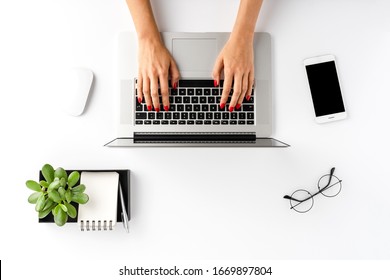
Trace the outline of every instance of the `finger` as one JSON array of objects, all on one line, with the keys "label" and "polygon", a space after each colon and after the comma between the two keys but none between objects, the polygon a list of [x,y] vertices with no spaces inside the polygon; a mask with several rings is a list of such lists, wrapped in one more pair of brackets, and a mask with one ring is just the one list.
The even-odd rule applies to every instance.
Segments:
[{"label": "finger", "polygon": [[249,74],[248,82],[249,84],[248,89],[246,93],[246,97],[245,95],[246,100],[249,100],[252,94],[254,83],[254,71],[252,68],[252,70]]},{"label": "finger", "polygon": [[244,76],[242,82],[242,91],[240,96],[235,107],[236,110],[238,110],[241,106],[246,95],[248,90],[249,78],[249,73],[245,75]]},{"label": "finger", "polygon": [[151,77],[150,84],[150,90],[152,101],[154,108],[158,113],[160,109],[159,95],[158,88],[159,90],[158,82],[158,78],[156,77]]},{"label": "finger", "polygon": [[223,89],[220,103],[220,107],[222,110],[225,106],[231,91],[232,86],[233,76],[225,71],[225,75]]},{"label": "finger", "polygon": [[150,83],[149,78],[146,77],[142,79],[143,94],[147,107],[148,111],[151,111],[152,109],[152,102],[150,94]]},{"label": "finger", "polygon": [[139,73],[138,75],[136,89],[137,87],[137,98],[139,103],[141,104],[143,99],[143,84],[142,75]]},{"label": "finger", "polygon": [[180,74],[177,66],[174,60],[172,58],[170,66],[170,70],[171,84],[173,88],[176,88],[180,77]]},{"label": "finger", "polygon": [[241,74],[236,74],[234,78],[234,85],[233,92],[229,106],[229,111],[231,112],[233,111],[242,92],[242,85],[243,75]]},{"label": "finger", "polygon": [[220,83],[220,77],[221,71],[222,71],[224,66],[223,63],[223,59],[218,57],[215,63],[214,68],[212,74],[212,76],[214,80],[214,85],[215,87],[219,85]]},{"label": "finger", "polygon": [[165,75],[161,75],[159,79],[160,83],[160,90],[162,98],[163,106],[164,106],[164,110],[167,111],[169,110],[169,100],[168,83],[168,76],[167,74]]}]

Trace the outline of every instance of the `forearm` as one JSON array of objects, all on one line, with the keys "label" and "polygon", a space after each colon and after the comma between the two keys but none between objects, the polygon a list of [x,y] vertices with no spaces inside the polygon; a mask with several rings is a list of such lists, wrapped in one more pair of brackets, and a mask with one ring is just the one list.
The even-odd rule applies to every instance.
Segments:
[{"label": "forearm", "polygon": [[262,4],[263,0],[241,0],[235,24],[233,28],[232,34],[237,35],[241,37],[246,37],[253,38],[253,36],[257,20]]},{"label": "forearm", "polygon": [[160,36],[156,22],[153,13],[151,5],[149,0],[126,0],[129,9],[136,29],[139,40],[160,40]]}]

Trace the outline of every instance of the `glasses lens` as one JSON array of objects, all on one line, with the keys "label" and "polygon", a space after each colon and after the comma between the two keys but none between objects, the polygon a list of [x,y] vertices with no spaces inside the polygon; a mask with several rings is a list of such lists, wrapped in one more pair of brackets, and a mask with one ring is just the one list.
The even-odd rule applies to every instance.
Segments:
[{"label": "glasses lens", "polygon": [[324,196],[329,197],[333,197],[339,194],[342,188],[341,181],[335,176],[333,175],[330,179],[330,174],[328,174],[321,177],[318,182],[318,188],[319,190]]},{"label": "glasses lens", "polygon": [[296,191],[290,196],[294,199],[290,199],[290,202],[291,208],[300,213],[304,213],[309,211],[313,206],[314,202],[314,200],[312,196],[308,191],[301,189],[300,189]]}]

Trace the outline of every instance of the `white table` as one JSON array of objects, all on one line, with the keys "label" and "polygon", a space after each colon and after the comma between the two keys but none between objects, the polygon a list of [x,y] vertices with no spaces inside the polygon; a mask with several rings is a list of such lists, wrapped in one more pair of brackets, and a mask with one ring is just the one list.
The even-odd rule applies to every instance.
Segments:
[{"label": "white table", "polygon": [[[0,112],[2,134],[0,148],[2,172],[0,214],[1,220],[0,259],[36,256],[34,250],[28,249],[35,240],[44,240],[52,246],[71,243],[74,248],[82,248],[76,255],[82,259],[195,259],[199,260],[264,259],[390,259],[389,125],[390,91],[390,32],[389,1],[353,1],[265,0],[256,29],[272,34],[275,137],[290,144],[288,149],[115,149],[103,147],[115,134],[115,36],[121,30],[134,30],[125,1],[95,0],[75,1],[19,1],[3,1],[0,5],[0,32],[2,39],[0,50],[1,97]],[[30,192],[23,184],[28,179],[37,179],[39,169],[45,163],[70,169],[130,169],[132,173],[132,209],[129,236],[120,226],[115,231],[106,233],[82,233],[74,223],[58,229],[55,225],[38,224],[33,207],[26,202]],[[206,1],[154,0],[153,5],[161,31],[231,31],[239,1]],[[347,110],[350,117],[343,121],[321,125],[316,124],[302,63],[304,58],[329,53],[336,55]],[[60,110],[61,101],[67,96],[57,96],[64,81],[61,72],[72,66],[86,66],[95,72],[95,86],[84,115],[77,118],[68,116]],[[300,187],[315,191],[317,179],[334,166],[343,183],[343,191],[335,198],[316,197],[313,209],[308,214],[299,214],[289,209],[289,203],[281,197]],[[199,21],[193,16],[199,12],[204,13]],[[64,258],[73,254],[69,251],[63,250]]]}]

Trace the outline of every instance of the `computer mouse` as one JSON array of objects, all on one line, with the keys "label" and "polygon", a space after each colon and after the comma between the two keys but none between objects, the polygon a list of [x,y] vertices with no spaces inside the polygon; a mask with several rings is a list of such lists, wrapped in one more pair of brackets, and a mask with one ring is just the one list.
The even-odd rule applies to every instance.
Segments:
[{"label": "computer mouse", "polygon": [[79,67],[70,68],[65,75],[64,80],[64,88],[63,92],[64,96],[62,97],[64,102],[64,108],[67,113],[72,116],[80,116],[84,112],[91,90],[93,82],[93,73],[90,69]]}]

